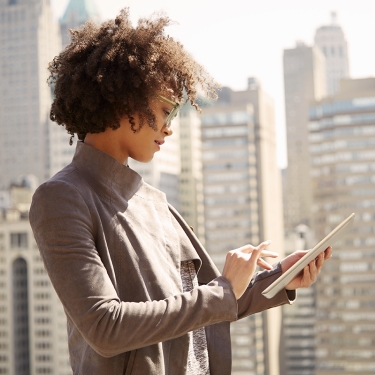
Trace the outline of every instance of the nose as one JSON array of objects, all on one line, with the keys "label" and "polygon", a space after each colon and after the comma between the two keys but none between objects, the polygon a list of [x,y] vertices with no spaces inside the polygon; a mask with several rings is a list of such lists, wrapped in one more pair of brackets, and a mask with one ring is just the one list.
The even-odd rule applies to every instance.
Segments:
[{"label": "nose", "polygon": [[164,131],[165,136],[171,136],[173,133],[172,127],[170,123],[169,127],[164,126],[163,133]]}]

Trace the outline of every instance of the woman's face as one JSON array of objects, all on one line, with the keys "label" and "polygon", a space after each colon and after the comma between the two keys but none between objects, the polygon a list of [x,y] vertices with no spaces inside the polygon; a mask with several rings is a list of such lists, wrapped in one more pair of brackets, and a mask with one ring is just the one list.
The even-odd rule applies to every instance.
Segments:
[{"label": "woman's face", "polygon": [[[160,150],[165,141],[165,138],[173,134],[172,129],[165,126],[166,119],[173,108],[173,105],[164,102],[155,97],[150,100],[150,108],[155,115],[157,131],[153,130],[146,122],[138,133],[134,133],[131,129],[127,115],[120,120],[120,128],[115,131],[117,133],[119,146],[125,156],[141,162],[148,162],[152,160],[154,153]],[[135,128],[137,128],[139,119],[138,116],[134,116],[135,124]]]},{"label": "woman's face", "polygon": [[[127,163],[128,156],[140,162],[148,162],[152,160],[154,153],[160,150],[165,141],[165,138],[172,135],[173,131],[165,126],[165,122],[169,114],[173,108],[173,105],[159,99],[156,97],[152,98],[149,105],[155,116],[157,130],[156,131],[145,123],[139,132],[135,133],[131,130],[131,125],[127,116],[124,116],[120,121],[120,127],[115,130],[108,128],[103,132],[95,134],[91,133],[87,134],[84,142],[110,155],[122,163]],[[136,130],[139,124],[139,120],[138,116],[134,116],[135,126]]]}]

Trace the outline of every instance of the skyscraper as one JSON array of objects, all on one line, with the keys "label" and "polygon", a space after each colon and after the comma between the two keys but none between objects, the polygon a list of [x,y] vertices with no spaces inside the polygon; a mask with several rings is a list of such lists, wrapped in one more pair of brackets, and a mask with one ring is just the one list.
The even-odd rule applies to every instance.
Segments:
[{"label": "skyscraper", "polygon": [[375,217],[374,213],[375,201],[375,78],[343,80],[340,91],[333,96],[322,100],[313,105],[310,110],[310,150],[312,157],[313,197],[313,225],[316,230],[317,237],[321,238],[352,212],[357,213],[353,229],[340,243],[335,245],[332,259],[326,264],[317,284],[316,301],[317,305],[316,346],[317,364],[316,375],[343,374],[354,374],[367,375],[375,373],[375,317],[374,313],[375,299],[375,250]]},{"label": "skyscraper", "polygon": [[310,176],[310,158],[308,138],[308,113],[310,103],[323,97],[326,93],[325,82],[325,57],[317,47],[309,47],[299,41],[295,48],[284,50],[284,56],[283,60],[284,70],[285,111],[286,119],[287,147],[288,167],[286,172],[285,189],[285,201],[284,214],[286,228],[293,228],[301,223],[309,224],[312,199]]},{"label": "skyscraper", "polygon": [[[61,39],[58,26],[53,19],[49,0],[0,0],[0,191],[0,223],[0,374],[28,375],[33,374],[53,374],[66,375],[71,373],[67,343],[66,318],[61,304],[52,286],[46,273],[28,221],[28,211],[33,190],[22,187],[13,186],[9,192],[2,189],[9,189],[10,183],[23,184],[26,180],[35,189],[37,185],[47,179],[70,162],[75,148],[69,146],[69,138],[64,129],[49,120],[49,113],[53,94],[46,82],[48,75],[47,65],[61,50]],[[35,176],[26,178],[22,176],[31,174]]]},{"label": "skyscraper", "polygon": [[[315,284],[308,288],[298,290],[298,297],[292,306],[283,306],[282,331],[282,342],[280,358],[280,373],[290,375],[315,375],[316,362],[315,349],[316,304],[315,291]],[[301,224],[292,230],[288,230],[285,237],[285,250],[287,255],[297,250],[312,248],[316,244],[312,241],[313,234],[308,226]]]},{"label": "skyscraper", "polygon": [[[94,0],[70,0],[66,9],[63,15],[59,21],[60,31],[59,35],[60,41],[60,49],[65,48],[70,42],[70,36],[69,29],[73,29],[78,28],[90,20],[97,22],[101,21]],[[49,150],[49,177],[53,176],[57,172],[70,163],[75,151],[76,140],[75,138],[72,146],[69,145],[70,136],[66,133],[65,129],[55,123],[50,123],[48,138]]]},{"label": "skyscraper", "polygon": [[67,343],[66,324],[66,318],[61,304],[53,288],[45,270],[28,221],[28,209],[30,205],[33,189],[21,186],[13,186],[9,194],[12,198],[7,209],[0,209],[0,354],[0,374],[28,375],[33,374],[43,374],[66,375],[71,373]]},{"label": "skyscraper", "polygon": [[327,95],[329,96],[333,95],[339,91],[340,79],[349,77],[349,69],[348,48],[344,33],[337,21],[337,14],[333,11],[331,14],[331,24],[329,25],[322,26],[316,30],[315,39],[315,44],[323,53],[326,59],[326,79]]},{"label": "skyscraper", "polygon": [[0,188],[7,189],[11,181],[20,175],[33,174],[42,182],[50,176],[55,165],[59,164],[65,153],[59,147],[51,152],[51,139],[58,139],[63,130],[55,124],[52,128],[49,115],[52,93],[46,82],[48,76],[47,65],[60,50],[61,46],[60,34],[57,26],[53,20],[49,0],[0,0],[0,38],[1,44],[0,63]]},{"label": "skyscraper", "polygon": [[100,22],[100,17],[94,0],[70,0],[70,1],[63,15],[59,21],[62,41],[62,47],[65,48],[70,42],[70,36],[69,29],[75,29],[83,25],[89,20],[96,22]]},{"label": "skyscraper", "polygon": [[137,171],[142,176],[146,182],[165,193],[169,203],[173,205],[176,209],[180,209],[179,185],[179,181],[181,168],[180,157],[179,117],[177,117],[173,122],[172,126],[173,134],[167,138],[165,144],[161,145],[161,150],[155,154],[154,158],[148,163],[139,162],[129,158],[128,162],[130,167]]},{"label": "skyscraper", "polygon": [[[206,248],[217,265],[222,269],[227,251],[242,246],[247,243],[258,244],[261,240],[272,239],[277,250],[282,252],[283,236],[283,227],[280,176],[276,163],[276,144],[273,102],[263,91],[255,78],[248,80],[248,90],[236,92],[224,87],[220,94],[218,102],[204,109],[202,120],[202,143],[205,227]],[[269,311],[255,315],[232,324],[233,356],[233,375],[252,374],[278,374],[278,351],[280,323],[280,309],[273,309]]]},{"label": "skyscraper", "polygon": [[201,116],[192,106],[186,105],[181,108],[180,115],[180,150],[181,168],[179,188],[180,198],[180,213],[184,218],[193,228],[195,233],[202,243],[205,244],[204,215],[203,176],[202,171],[202,150],[201,127]]}]

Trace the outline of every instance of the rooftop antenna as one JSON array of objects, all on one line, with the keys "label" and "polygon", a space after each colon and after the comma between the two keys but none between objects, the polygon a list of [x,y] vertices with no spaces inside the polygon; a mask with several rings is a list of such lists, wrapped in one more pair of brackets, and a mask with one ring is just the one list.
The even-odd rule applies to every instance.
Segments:
[{"label": "rooftop antenna", "polygon": [[335,26],[336,24],[337,26],[337,13],[336,11],[332,11],[331,14],[331,25]]}]

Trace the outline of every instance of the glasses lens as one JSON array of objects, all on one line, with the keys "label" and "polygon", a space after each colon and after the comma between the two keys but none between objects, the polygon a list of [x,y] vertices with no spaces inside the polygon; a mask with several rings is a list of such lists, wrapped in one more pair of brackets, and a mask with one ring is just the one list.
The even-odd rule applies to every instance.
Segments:
[{"label": "glasses lens", "polygon": [[173,101],[161,95],[157,95],[158,99],[169,104],[174,105],[173,109],[167,117],[166,121],[165,122],[165,126],[169,129],[171,125],[171,121],[176,117],[178,113],[180,108],[180,104]]},{"label": "glasses lens", "polygon": [[171,125],[172,120],[176,117],[179,111],[179,106],[177,103],[170,113],[167,118],[165,123],[167,128],[169,128]]}]

